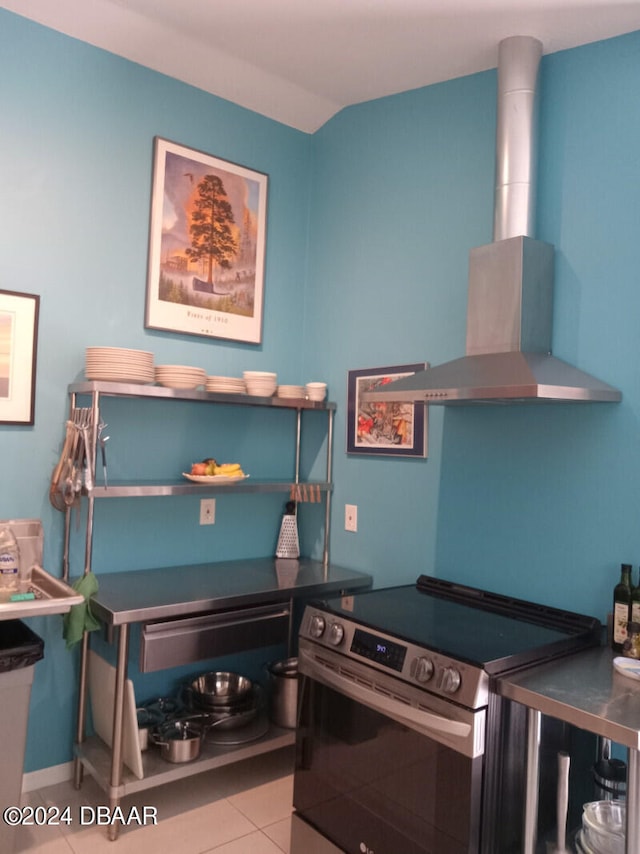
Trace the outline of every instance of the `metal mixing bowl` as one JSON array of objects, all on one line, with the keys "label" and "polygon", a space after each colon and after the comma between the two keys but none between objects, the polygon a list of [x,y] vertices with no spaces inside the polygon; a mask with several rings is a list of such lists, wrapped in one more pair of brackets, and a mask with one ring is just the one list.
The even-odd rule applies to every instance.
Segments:
[{"label": "metal mixing bowl", "polygon": [[247,678],[237,673],[224,671],[216,671],[202,674],[190,683],[190,687],[194,700],[202,707],[216,708],[223,706],[230,710],[249,699],[253,690],[253,683]]}]

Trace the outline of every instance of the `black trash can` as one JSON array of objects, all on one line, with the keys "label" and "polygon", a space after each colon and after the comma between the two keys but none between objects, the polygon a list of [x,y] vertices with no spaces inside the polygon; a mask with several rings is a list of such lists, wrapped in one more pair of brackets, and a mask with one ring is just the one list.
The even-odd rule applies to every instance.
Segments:
[{"label": "black trash can", "polygon": [[[2,773],[0,777],[0,812],[9,806],[20,805],[31,686],[33,682],[34,666],[44,656],[44,641],[20,620],[0,621],[0,707],[2,718],[2,733],[0,737],[0,754],[2,758]],[[15,829],[0,820],[0,851],[9,853],[14,851]]]}]

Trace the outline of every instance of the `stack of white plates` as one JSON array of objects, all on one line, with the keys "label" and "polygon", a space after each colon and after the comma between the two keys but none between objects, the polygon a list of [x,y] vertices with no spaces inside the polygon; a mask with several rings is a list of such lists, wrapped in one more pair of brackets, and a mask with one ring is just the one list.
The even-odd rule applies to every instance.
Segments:
[{"label": "stack of white plates", "polygon": [[85,372],[87,379],[92,380],[112,381],[141,384],[154,382],[154,376],[153,353],[145,351],[113,347],[86,347]]},{"label": "stack of white plates", "polygon": [[178,389],[194,389],[205,384],[206,380],[206,373],[203,369],[189,366],[173,365],[160,365],[155,367],[155,380],[157,384],[167,387]]},{"label": "stack of white plates", "polygon": [[255,396],[270,397],[276,392],[277,386],[277,373],[257,371],[244,371],[243,375],[246,386],[247,393]]},{"label": "stack of white plates", "polygon": [[210,392],[218,392],[232,394],[242,394],[246,393],[246,388],[244,380],[237,378],[211,375],[206,377],[206,390]]},{"label": "stack of white plates", "polygon": [[277,389],[277,397],[287,398],[304,399],[305,397],[305,390],[303,386],[295,385],[279,385]]}]

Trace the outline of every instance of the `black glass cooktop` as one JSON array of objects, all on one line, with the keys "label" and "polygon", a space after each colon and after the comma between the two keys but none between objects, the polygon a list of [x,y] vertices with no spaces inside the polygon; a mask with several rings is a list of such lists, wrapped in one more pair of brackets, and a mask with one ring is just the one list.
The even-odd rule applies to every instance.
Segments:
[{"label": "black glass cooktop", "polygon": [[482,667],[491,674],[500,673],[527,663],[555,657],[583,647],[599,645],[602,627],[597,619],[482,591],[422,575],[416,584],[363,592],[350,597],[329,599],[317,604],[329,612],[368,627],[372,632],[379,631],[444,655]]}]

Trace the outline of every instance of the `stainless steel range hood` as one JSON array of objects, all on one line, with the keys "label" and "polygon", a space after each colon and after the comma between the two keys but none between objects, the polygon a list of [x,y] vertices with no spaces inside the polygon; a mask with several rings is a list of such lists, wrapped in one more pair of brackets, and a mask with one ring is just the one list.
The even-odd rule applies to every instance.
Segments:
[{"label": "stainless steel range hood", "polygon": [[620,401],[621,392],[551,355],[554,248],[531,237],[534,228],[537,107],[537,77],[543,45],[534,38],[517,36],[503,40],[499,45],[496,174],[493,243],[470,250],[466,356],[386,385],[383,390],[362,395],[367,401],[406,401],[445,405],[462,404]]}]

